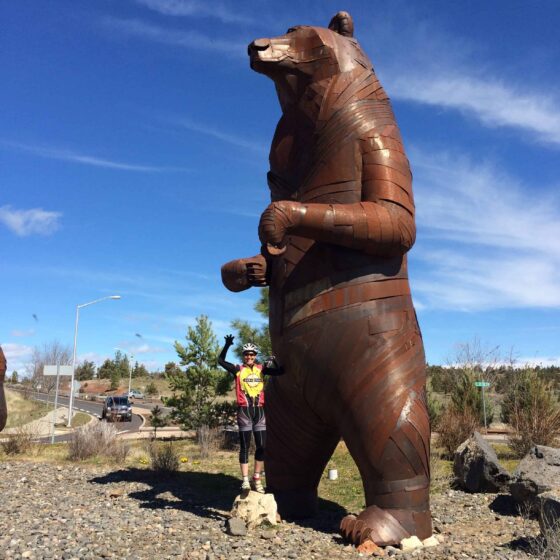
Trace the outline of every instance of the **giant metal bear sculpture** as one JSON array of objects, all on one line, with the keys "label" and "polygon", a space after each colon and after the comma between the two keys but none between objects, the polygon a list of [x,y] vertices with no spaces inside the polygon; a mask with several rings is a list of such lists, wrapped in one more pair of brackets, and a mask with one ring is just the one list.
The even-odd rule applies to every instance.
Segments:
[{"label": "giant metal bear sculpture", "polygon": [[425,361],[422,341],[410,295],[406,254],[416,240],[410,170],[389,100],[369,61],[353,36],[353,21],[347,12],[338,12],[327,28],[296,26],[280,37],[256,40],[248,47],[252,69],[273,79],[283,113],[272,141],[268,179],[272,202],[260,218],[261,255],[233,261],[221,267],[224,284],[234,292],[253,286],[270,285],[270,330],[274,352],[285,369],[285,375],[272,379],[266,391],[267,436],[266,469],[268,488],[275,494],[282,515],[303,517],[315,511],[319,478],[342,436],[362,475],[367,508],[357,517],[347,516],[341,523],[342,534],[358,544],[368,538],[379,544],[394,544],[410,534],[425,538],[432,534],[429,506],[429,455],[430,431],[425,398]]},{"label": "giant metal bear sculpture", "polygon": [[2,349],[0,346],[0,432],[4,429],[7,419],[7,409],[4,391],[4,381],[7,365],[5,357]]}]

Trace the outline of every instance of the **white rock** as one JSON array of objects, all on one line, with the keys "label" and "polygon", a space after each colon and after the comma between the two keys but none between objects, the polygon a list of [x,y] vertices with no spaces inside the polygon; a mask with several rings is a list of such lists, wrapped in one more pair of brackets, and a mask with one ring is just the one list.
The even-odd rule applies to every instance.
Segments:
[{"label": "white rock", "polygon": [[263,494],[253,491],[249,491],[247,495],[239,495],[235,499],[231,513],[231,517],[236,517],[242,519],[246,524],[248,528],[253,528],[258,526],[265,521],[273,525],[277,525],[277,506],[273,494]]},{"label": "white rock", "polygon": [[423,547],[422,541],[416,536],[410,536],[412,537],[402,539],[400,543],[401,548],[403,552],[409,552]]},{"label": "white rock", "polygon": [[429,548],[427,547],[432,547],[437,546],[440,544],[439,540],[434,536],[432,535],[422,541],[423,546]]}]

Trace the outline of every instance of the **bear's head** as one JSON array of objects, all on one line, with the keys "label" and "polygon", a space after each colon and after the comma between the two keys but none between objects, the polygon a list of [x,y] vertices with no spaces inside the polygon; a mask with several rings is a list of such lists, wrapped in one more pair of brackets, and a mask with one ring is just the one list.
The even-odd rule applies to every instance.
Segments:
[{"label": "bear's head", "polygon": [[326,80],[343,73],[351,72],[355,69],[373,71],[371,63],[353,36],[353,20],[347,12],[338,12],[332,19],[328,28],[305,26],[297,26],[290,28],[286,34],[278,37],[257,39],[248,46],[251,68],[271,78],[275,83],[282,108],[298,102],[304,94],[309,85]]}]

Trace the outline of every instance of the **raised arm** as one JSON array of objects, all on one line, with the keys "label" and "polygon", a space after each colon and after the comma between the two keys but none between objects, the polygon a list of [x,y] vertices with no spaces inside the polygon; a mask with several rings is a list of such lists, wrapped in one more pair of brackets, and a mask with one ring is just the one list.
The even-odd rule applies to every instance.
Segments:
[{"label": "raised arm", "polygon": [[389,256],[406,253],[413,245],[415,238],[414,207],[411,188],[411,175],[406,156],[398,149],[388,149],[373,138],[363,142],[361,181],[362,187],[362,202],[350,204],[328,204],[314,203],[304,204],[292,201],[280,201],[272,203],[263,214],[259,226],[259,236],[262,243],[280,247],[285,243],[285,236],[291,234],[360,250],[372,255]]},{"label": "raised arm", "polygon": [[231,374],[236,376],[237,371],[237,367],[233,364],[226,361],[226,356],[229,349],[233,344],[234,339],[233,335],[225,335],[225,343],[218,358],[218,364]]}]

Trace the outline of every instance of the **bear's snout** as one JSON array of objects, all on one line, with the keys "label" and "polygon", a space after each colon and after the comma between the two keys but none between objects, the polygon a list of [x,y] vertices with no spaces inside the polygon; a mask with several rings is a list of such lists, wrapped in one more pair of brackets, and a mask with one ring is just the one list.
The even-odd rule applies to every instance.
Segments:
[{"label": "bear's snout", "polygon": [[263,51],[269,48],[270,46],[270,41],[267,39],[257,39],[248,45],[248,53],[250,57],[255,51]]}]

